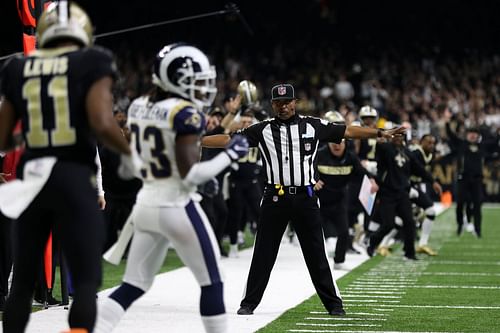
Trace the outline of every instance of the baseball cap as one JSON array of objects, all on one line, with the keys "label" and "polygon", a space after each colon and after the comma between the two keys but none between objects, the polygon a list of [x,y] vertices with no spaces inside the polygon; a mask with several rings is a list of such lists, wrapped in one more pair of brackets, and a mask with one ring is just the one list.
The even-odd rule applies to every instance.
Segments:
[{"label": "baseball cap", "polygon": [[290,84],[278,84],[273,87],[271,91],[271,101],[278,100],[296,99],[294,87]]}]

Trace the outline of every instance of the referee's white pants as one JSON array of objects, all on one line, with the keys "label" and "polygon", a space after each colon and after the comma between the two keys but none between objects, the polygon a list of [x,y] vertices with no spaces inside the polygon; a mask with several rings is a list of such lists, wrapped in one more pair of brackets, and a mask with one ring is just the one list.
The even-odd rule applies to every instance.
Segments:
[{"label": "referee's white pants", "polygon": [[224,281],[219,267],[220,259],[220,253],[217,241],[207,217],[198,203],[191,201],[184,207],[152,207],[136,204],[131,214],[134,222],[134,234],[128,257],[125,275],[123,281],[146,291],[150,288],[156,275],[165,259],[169,245],[173,246],[181,260],[193,273],[200,286],[206,286]]}]

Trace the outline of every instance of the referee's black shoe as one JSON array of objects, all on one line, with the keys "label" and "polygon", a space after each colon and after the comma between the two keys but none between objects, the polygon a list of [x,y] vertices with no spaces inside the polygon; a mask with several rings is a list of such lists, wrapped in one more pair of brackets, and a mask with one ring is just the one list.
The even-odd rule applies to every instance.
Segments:
[{"label": "referee's black shoe", "polygon": [[253,310],[249,307],[245,306],[241,306],[239,310],[237,312],[238,315],[253,315]]},{"label": "referee's black shoe", "polygon": [[333,316],[345,316],[346,314],[345,310],[342,308],[335,308],[331,310],[329,310],[329,314]]}]

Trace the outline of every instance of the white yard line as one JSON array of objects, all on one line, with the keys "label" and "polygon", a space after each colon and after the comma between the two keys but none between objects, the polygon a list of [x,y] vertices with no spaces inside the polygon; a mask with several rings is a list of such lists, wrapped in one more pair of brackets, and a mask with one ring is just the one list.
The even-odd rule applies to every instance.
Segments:
[{"label": "white yard line", "polygon": [[[370,298],[372,294],[385,294],[394,295],[392,294],[399,295],[403,295],[407,293],[403,291],[392,292],[394,291],[356,291],[352,290],[348,292],[351,294],[357,294],[370,295]],[[344,296],[345,296],[345,294],[341,294]]]},{"label": "white yard line", "polygon": [[476,265],[495,266],[500,266],[500,261],[468,261],[448,260],[433,260],[428,263],[435,265]]},{"label": "white yard line", "polygon": [[500,273],[492,273],[474,272],[424,272],[420,273],[423,275],[427,275],[446,276],[500,276]]},{"label": "white yard line", "polygon": [[[371,313],[363,312],[349,312],[349,316],[355,315],[364,316],[386,316],[386,314]],[[318,311],[311,311],[308,313],[313,314],[326,315],[327,313],[323,311],[324,312]]]},{"label": "white yard line", "polygon": [[367,297],[367,296],[371,298],[386,298],[399,299],[403,297],[401,296],[396,296],[378,295],[370,295],[352,294],[342,294],[342,298],[345,299],[350,298],[354,298]]},{"label": "white yard line", "polygon": [[[374,306],[381,307],[391,307],[386,311],[393,311],[395,310],[392,308],[425,308],[448,309],[461,309],[482,310],[500,310],[500,306],[483,306],[461,305],[455,305],[457,306],[449,305],[423,305],[401,304],[364,304],[366,305],[360,304],[350,304],[349,306],[357,307],[358,306],[363,306],[370,307]],[[370,310],[379,311],[385,311],[387,310],[382,309],[378,308],[379,309],[375,308]]]},{"label": "white yard line", "polygon": [[429,289],[476,289],[495,290],[500,290],[500,286],[487,286],[467,285],[416,285],[412,286],[408,286],[408,288]]},{"label": "white yard line", "polygon": [[[342,317],[334,317],[330,316],[328,317],[307,317],[303,319],[306,320],[313,320],[332,321],[357,321],[361,320],[366,321],[385,321],[388,319],[384,318],[362,318]],[[348,315],[352,315],[351,313]]]},{"label": "white yard line", "polygon": [[301,323],[299,322],[295,324],[298,326],[304,326],[331,327],[380,327],[383,325],[377,324],[359,324],[341,323],[337,324],[321,323]]},{"label": "white yard line", "polygon": [[463,333],[461,332],[442,332],[444,331],[438,332],[425,332],[405,331],[372,331],[374,330],[366,331],[353,331],[337,330],[337,329],[333,331],[331,330],[312,330],[304,329],[292,329],[287,331],[288,332],[304,332],[325,333]]}]

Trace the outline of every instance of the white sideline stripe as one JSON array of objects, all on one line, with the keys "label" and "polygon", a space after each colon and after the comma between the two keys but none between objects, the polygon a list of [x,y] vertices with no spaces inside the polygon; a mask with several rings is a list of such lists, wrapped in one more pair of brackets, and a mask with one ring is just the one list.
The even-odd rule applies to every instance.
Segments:
[{"label": "white sideline stripe", "polygon": [[311,330],[301,329],[303,330],[297,329],[289,329],[291,330],[287,330],[287,332],[306,332],[327,333],[464,333],[462,332],[457,332],[459,331],[453,332],[442,332],[444,331],[438,332],[425,332],[405,331],[350,331],[334,330],[336,331],[328,330]]},{"label": "white sideline stripe", "polygon": [[[385,321],[388,319],[384,318],[360,318],[340,317],[333,317],[329,316],[331,317],[307,317],[303,319],[308,320],[314,320],[333,321],[357,321],[361,320],[366,321]],[[350,316],[353,313],[349,313]]]},{"label": "white sideline stripe", "polygon": [[377,324],[359,324],[341,323],[337,324],[321,323],[303,323],[298,322],[296,325],[301,326],[310,326],[329,327],[380,327],[383,325]]},{"label": "white sideline stripe", "polygon": [[[368,316],[386,316],[386,314],[371,313],[363,312],[349,312],[349,315],[353,315]],[[327,313],[323,311],[311,311],[310,314],[317,314],[326,315]]]},{"label": "white sideline stripe", "polygon": [[[374,311],[389,312],[394,311],[394,309],[387,308],[389,309],[373,309]],[[360,306],[362,305],[357,305]]]}]

